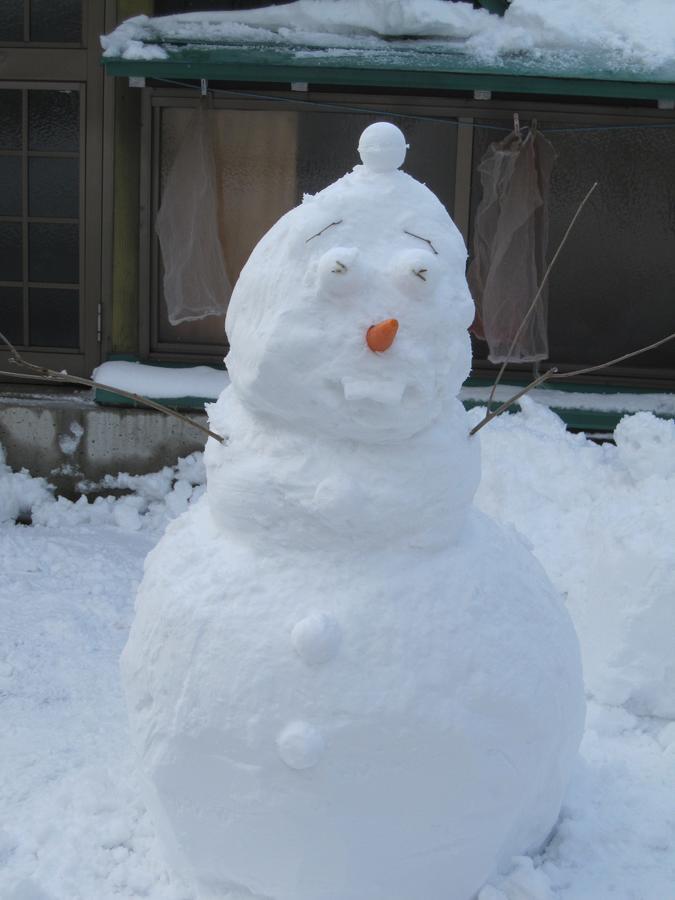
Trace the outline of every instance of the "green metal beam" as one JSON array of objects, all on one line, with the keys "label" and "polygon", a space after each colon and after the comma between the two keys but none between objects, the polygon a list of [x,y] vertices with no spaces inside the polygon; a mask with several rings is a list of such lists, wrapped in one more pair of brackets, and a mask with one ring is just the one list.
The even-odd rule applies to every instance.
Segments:
[{"label": "green metal beam", "polygon": [[423,70],[414,68],[351,66],[321,63],[309,59],[286,61],[282,64],[255,60],[256,53],[239,50],[224,53],[216,47],[193,54],[183,52],[164,60],[127,60],[116,58],[104,60],[107,72],[113,76],[143,76],[147,78],[190,79],[206,78],[211,80],[286,84],[297,81],[319,84],[470,91],[477,90],[525,94],[583,96],[603,98],[642,99],[675,99],[675,82],[650,82],[572,77],[557,77],[443,70],[439,67]]}]

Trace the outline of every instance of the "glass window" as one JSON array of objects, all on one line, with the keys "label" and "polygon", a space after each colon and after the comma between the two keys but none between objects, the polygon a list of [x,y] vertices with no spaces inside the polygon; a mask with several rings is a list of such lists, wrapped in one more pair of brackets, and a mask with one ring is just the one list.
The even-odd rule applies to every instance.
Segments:
[{"label": "glass window", "polygon": [[23,277],[22,260],[22,228],[21,223],[0,222],[0,281],[21,282]]},{"label": "glass window", "polygon": [[[79,347],[80,224],[79,91],[50,88],[16,90],[0,88],[0,208],[0,289],[0,329],[22,346],[75,348]],[[28,146],[22,146],[21,136],[27,130]],[[28,322],[28,333],[23,332]]]},{"label": "glass window", "polygon": [[[214,144],[220,201],[220,237],[230,284],[234,285],[244,264],[257,242],[282,215],[300,202],[304,193],[315,193],[346,173],[359,161],[356,149],[361,131],[379,117],[356,113],[293,112],[279,109],[241,110],[216,109],[211,112],[215,126]],[[410,145],[405,170],[427,184],[451,210],[454,198],[456,130],[446,124],[406,119],[404,125]],[[223,317],[212,317],[175,326],[169,324],[162,292],[161,254],[158,253],[158,318],[157,335],[159,343],[188,342],[222,348],[225,342]],[[160,111],[160,200],[170,169],[193,113],[193,108],[167,108]]]},{"label": "glass window", "polygon": [[0,0],[0,41],[5,42],[21,42],[24,38],[24,5],[23,0]]},{"label": "glass window", "polygon": [[[673,331],[673,311],[675,307],[675,169],[671,163],[675,155],[675,129],[643,128],[558,132],[547,134],[558,155],[552,174],[548,260],[556,250],[582,198],[595,180],[599,184],[575,225],[549,280],[549,337],[551,362],[572,365],[598,364],[651,343]],[[653,368],[675,369],[675,351],[672,345],[667,345],[632,359],[628,365],[638,370]],[[500,138],[495,132],[475,129],[472,204],[474,212],[482,194],[476,167],[490,143]],[[589,122],[541,123],[540,128],[572,128]],[[485,345],[478,344],[483,359]]]},{"label": "glass window", "polygon": [[22,161],[20,156],[0,156],[0,216],[21,216],[22,210]]},{"label": "glass window", "polygon": [[38,282],[72,284],[78,282],[79,256],[79,230],[77,225],[63,224],[29,223],[29,281]]},{"label": "glass window", "polygon": [[70,289],[48,288],[29,288],[29,321],[30,345],[40,347],[77,347],[79,343],[79,300],[78,291]]},{"label": "glass window", "polygon": [[13,89],[1,89],[0,94],[0,150],[22,150],[22,91]]},{"label": "glass window", "polygon": [[28,207],[30,216],[61,218],[77,218],[79,209],[79,159],[69,159],[42,157],[33,157],[29,159],[28,174]]},{"label": "glass window", "polygon": [[36,42],[59,43],[81,43],[82,35],[82,19],[81,0],[30,0],[30,40]]},{"label": "glass window", "polygon": [[35,151],[79,152],[80,138],[79,115],[79,92],[74,90],[30,90],[29,95],[29,114],[28,131],[29,149]]},{"label": "glass window", "polygon": [[23,344],[23,292],[21,287],[6,287],[0,286],[0,331],[14,344]]}]

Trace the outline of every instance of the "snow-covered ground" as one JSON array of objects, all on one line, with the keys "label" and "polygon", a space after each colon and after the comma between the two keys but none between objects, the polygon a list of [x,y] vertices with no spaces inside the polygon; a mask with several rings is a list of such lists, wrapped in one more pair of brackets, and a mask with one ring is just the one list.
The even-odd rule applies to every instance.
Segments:
[{"label": "snow-covered ground", "polygon": [[[554,414],[527,401],[523,413],[500,418],[482,431],[483,481],[476,500],[484,510],[521,530],[567,600],[580,632],[592,694],[581,758],[555,835],[540,857],[515,860],[512,872],[481,891],[481,900],[675,900],[675,694],[672,655],[675,615],[675,545],[672,540],[675,503],[675,425],[642,413],[623,420],[615,448],[566,434]],[[0,466],[0,621],[0,897],[4,900],[114,900],[125,897],[158,900],[193,900],[188,892],[166,876],[151,824],[140,801],[130,752],[117,663],[132,618],[134,589],[141,576],[143,560],[167,523],[203,491],[202,457],[196,455],[154,476],[109,478],[106,487],[130,489],[128,496],[100,498],[94,503],[55,500],[45,483]],[[30,513],[33,525],[14,524]]]}]

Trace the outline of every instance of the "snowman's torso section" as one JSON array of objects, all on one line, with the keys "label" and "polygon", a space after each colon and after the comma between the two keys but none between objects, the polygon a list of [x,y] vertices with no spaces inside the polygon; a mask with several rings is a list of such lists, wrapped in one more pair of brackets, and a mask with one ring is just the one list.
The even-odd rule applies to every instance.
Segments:
[{"label": "snowman's torso section", "polygon": [[422,886],[426,900],[466,900],[488,876],[495,861],[543,840],[554,821],[580,726],[575,680],[579,662],[571,624],[545,577],[519,540],[473,512],[459,541],[441,552],[404,547],[263,550],[222,534],[205,501],[174,525],[148,561],[132,637],[125,653],[125,675],[141,760],[161,806],[167,838],[197,874],[203,897],[223,896],[225,882],[276,900],[413,900]]},{"label": "snowman's torso section", "polygon": [[398,543],[413,547],[445,545],[456,537],[480,478],[479,445],[469,437],[465,412],[457,400],[447,400],[443,417],[433,426],[407,440],[378,444],[326,439],[320,435],[299,434],[280,427],[273,419],[254,418],[243,408],[234,391],[229,388],[210,412],[214,427],[227,423],[231,433],[225,447],[211,441],[207,448],[208,500],[215,520],[225,529],[258,545],[311,546],[357,546],[364,550]]}]

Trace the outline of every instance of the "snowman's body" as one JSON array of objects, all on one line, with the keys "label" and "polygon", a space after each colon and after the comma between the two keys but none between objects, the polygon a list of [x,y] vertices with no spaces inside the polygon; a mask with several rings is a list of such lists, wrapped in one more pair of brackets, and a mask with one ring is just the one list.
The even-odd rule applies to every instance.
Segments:
[{"label": "snowman's body", "polygon": [[[173,860],[204,898],[276,900],[470,900],[496,867],[543,842],[555,822],[580,735],[584,714],[579,655],[572,624],[546,576],[515,533],[507,533],[469,506],[480,476],[479,449],[455,395],[469,367],[468,326],[473,310],[464,279],[464,244],[442,207],[424,187],[398,171],[401,135],[393,126],[376,126],[363,134],[364,166],[285,216],[258,245],[240,278],[228,314],[230,386],[211,410],[212,426],[230,437],[225,447],[213,442],[207,448],[208,495],[173,525],[149,558],[123,666],[132,723],[152,813]],[[371,325],[388,347],[371,350]],[[393,317],[400,325],[394,338],[387,323]]]}]

